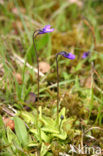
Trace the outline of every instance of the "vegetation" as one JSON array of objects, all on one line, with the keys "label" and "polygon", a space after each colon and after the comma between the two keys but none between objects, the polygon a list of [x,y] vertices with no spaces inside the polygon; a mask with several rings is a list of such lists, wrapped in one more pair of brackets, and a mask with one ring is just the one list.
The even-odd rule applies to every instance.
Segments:
[{"label": "vegetation", "polygon": [[[103,71],[102,67],[103,63],[103,25],[102,17],[103,15],[103,4],[102,0],[83,0],[85,1],[77,0],[68,0],[60,1],[51,0],[53,1],[45,0],[46,1],[10,0],[6,1],[0,0],[0,70],[0,156],[55,156],[67,154],[68,155],[72,155],[79,154],[70,152],[72,148],[80,146],[82,150],[80,154],[87,155],[85,151],[85,146],[101,149],[101,153],[91,150],[88,156],[93,154],[102,155],[103,145]],[[50,25],[54,28],[53,32],[37,36],[35,41],[38,54],[39,68],[39,79],[38,78],[38,72],[37,59],[32,38],[34,31],[43,29],[46,25]],[[57,72],[56,59],[57,53],[62,51],[71,52],[76,59],[70,60],[63,57],[58,57],[58,63],[59,73]],[[84,52],[86,52],[87,56],[83,57]],[[39,80],[39,94],[38,91],[38,80]],[[60,76],[58,80],[57,74]]]}]

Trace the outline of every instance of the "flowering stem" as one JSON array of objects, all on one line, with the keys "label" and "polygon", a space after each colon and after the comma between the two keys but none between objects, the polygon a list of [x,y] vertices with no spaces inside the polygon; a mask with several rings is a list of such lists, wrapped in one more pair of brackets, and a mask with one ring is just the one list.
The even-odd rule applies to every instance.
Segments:
[{"label": "flowering stem", "polygon": [[36,54],[37,62],[37,71],[38,69],[37,75],[37,79],[38,91],[38,97],[37,95],[38,102],[39,100],[39,59],[37,51],[36,46],[34,39],[36,39],[36,37],[38,34],[35,35],[36,31],[37,32],[36,30],[33,34],[33,39],[32,37],[33,41],[34,49]]},{"label": "flowering stem", "polygon": [[62,56],[71,60],[75,59],[75,55],[71,53],[67,53],[66,51],[62,51],[56,54],[56,58],[57,72],[57,124],[59,124],[59,73],[58,60],[58,55],[62,55]]},{"label": "flowering stem", "polygon": [[[33,40],[35,40],[37,35],[38,35],[39,30],[38,30],[34,32],[32,37],[33,41],[34,49],[36,54],[37,62],[37,71],[38,69],[37,76],[37,80],[38,90],[38,94],[37,99],[39,103],[39,59],[36,47],[35,41]],[[40,142],[41,144],[41,130],[38,123],[39,121],[39,112],[37,109],[37,121],[36,119],[37,122],[36,123],[38,131]],[[35,33],[36,33],[36,34],[35,35]]]},{"label": "flowering stem", "polygon": [[57,72],[57,124],[59,121],[59,74],[58,61],[58,55],[56,55],[56,60]]}]

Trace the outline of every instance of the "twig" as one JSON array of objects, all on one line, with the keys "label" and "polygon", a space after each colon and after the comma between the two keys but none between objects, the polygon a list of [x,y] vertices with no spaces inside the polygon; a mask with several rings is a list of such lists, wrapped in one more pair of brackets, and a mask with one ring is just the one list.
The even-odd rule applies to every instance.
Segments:
[{"label": "twig", "polygon": [[11,109],[10,111],[9,109],[5,107],[1,107],[2,110],[11,116],[14,117],[15,115],[12,111],[11,113]]},{"label": "twig", "polygon": [[[16,113],[14,113],[9,109],[4,106],[5,107],[0,107],[0,109],[1,109],[5,112],[12,117],[16,116]],[[24,122],[26,127],[29,129],[28,125]],[[13,111],[14,111],[14,110],[13,109]]]},{"label": "twig", "polygon": [[[37,69],[32,66],[28,63],[25,64],[25,61],[25,60],[21,58],[21,57],[16,54],[12,54],[15,56],[11,56],[12,60],[13,60],[20,64],[21,65],[23,65],[24,63],[28,68],[32,69],[35,73],[38,73],[38,71]],[[41,71],[40,74],[39,72],[40,76],[42,76],[43,78],[44,75]]]}]

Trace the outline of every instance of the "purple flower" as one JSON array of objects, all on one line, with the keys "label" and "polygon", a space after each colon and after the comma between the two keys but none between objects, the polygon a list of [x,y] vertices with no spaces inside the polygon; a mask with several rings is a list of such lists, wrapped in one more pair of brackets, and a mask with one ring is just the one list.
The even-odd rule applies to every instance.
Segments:
[{"label": "purple flower", "polygon": [[50,28],[51,26],[50,25],[46,25],[43,29],[40,30],[38,34],[42,34],[47,33],[54,31],[54,28]]},{"label": "purple flower", "polygon": [[64,51],[63,51],[59,53],[56,54],[58,55],[60,55],[65,56],[63,57],[73,60],[71,59],[75,59],[75,55],[71,53],[68,53]]},{"label": "purple flower", "polygon": [[84,52],[82,56],[83,59],[87,58],[89,56],[90,52],[88,51],[89,52]]}]

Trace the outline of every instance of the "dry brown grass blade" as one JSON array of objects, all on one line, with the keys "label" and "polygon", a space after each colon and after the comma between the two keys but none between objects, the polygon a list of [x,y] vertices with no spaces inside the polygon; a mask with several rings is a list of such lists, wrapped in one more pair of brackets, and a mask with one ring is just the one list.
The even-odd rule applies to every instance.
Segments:
[{"label": "dry brown grass blade", "polygon": [[89,20],[84,17],[83,16],[83,21],[85,25],[89,28],[92,34],[94,43],[94,50],[96,47],[96,40],[94,28],[91,24]]}]

